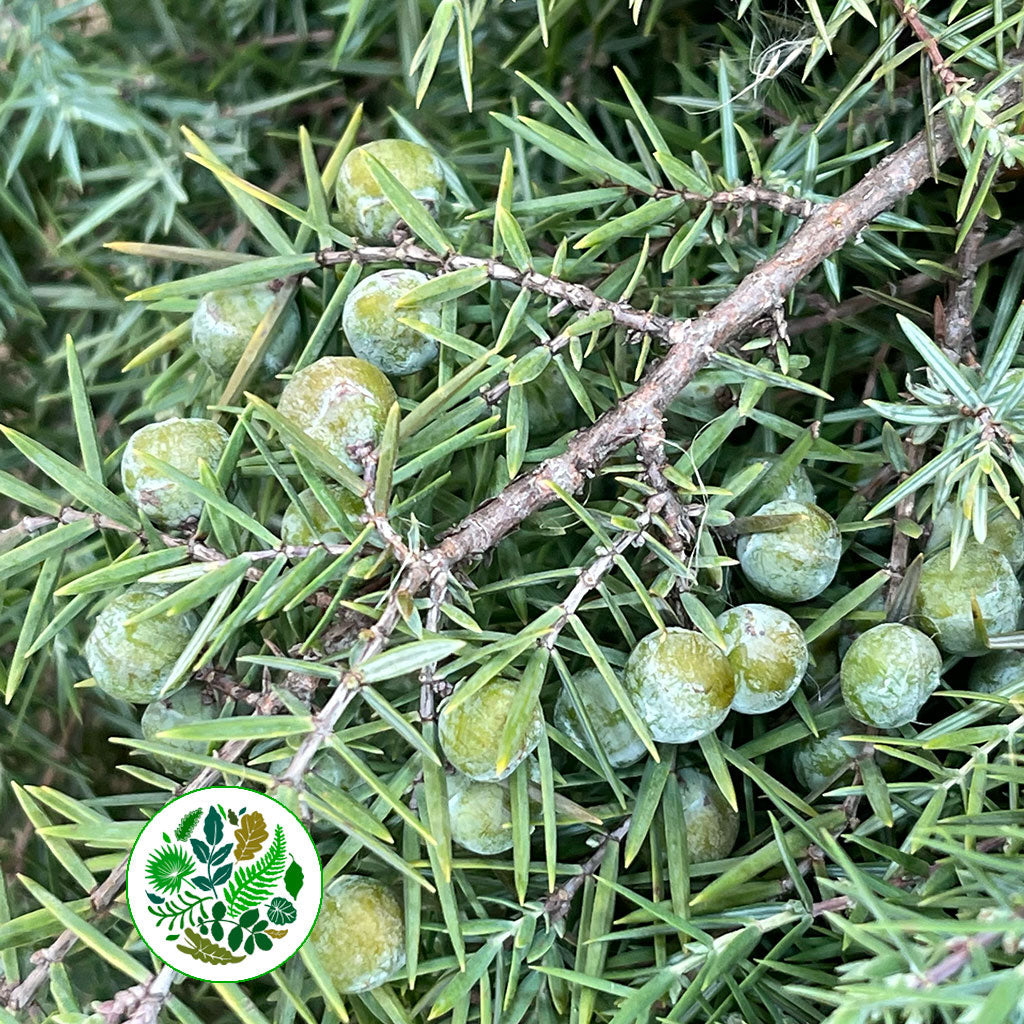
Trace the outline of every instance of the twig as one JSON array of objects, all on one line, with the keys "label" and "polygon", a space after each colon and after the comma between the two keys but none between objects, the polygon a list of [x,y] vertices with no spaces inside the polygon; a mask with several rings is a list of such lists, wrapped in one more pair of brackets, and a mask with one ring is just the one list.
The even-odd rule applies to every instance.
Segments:
[{"label": "twig", "polygon": [[[298,787],[316,753],[332,733],[343,712],[364,683],[358,666],[383,650],[402,617],[402,603],[415,592],[402,584],[408,570],[420,570],[422,563],[419,555],[413,552],[392,526],[387,516],[377,512],[375,506],[375,486],[376,462],[372,451],[361,452],[367,488],[364,497],[366,512],[363,518],[374,525],[382,539],[391,547],[403,567],[399,572],[380,619],[365,631],[370,634],[370,641],[362,648],[340,680],[336,689],[321,711],[312,717],[313,728],[304,738],[280,779],[280,784]],[[329,637],[324,644],[329,650],[333,645]]]},{"label": "twig", "polygon": [[[194,681],[201,683],[210,690],[218,692],[235,701],[254,707],[266,698],[266,691],[254,690],[240,684],[229,673],[214,667],[208,667],[195,672],[192,677]],[[303,704],[309,705],[314,691],[322,680],[312,675],[291,672],[286,675],[281,688],[296,696]]]},{"label": "twig", "polygon": [[[776,254],[751,272],[728,297],[699,319],[678,321],[600,300],[621,326],[648,331],[671,343],[667,355],[649,370],[636,390],[574,437],[565,451],[509,484],[498,496],[475,510],[429,554],[448,567],[490,550],[525,519],[555,499],[549,481],[574,494],[615,451],[636,439],[655,415],[662,414],[679,392],[723,345],[748,331],[817,266],[862,231],[874,218],[917,189],[931,175],[932,153],[942,162],[955,150],[948,126],[939,121],[929,139],[923,131],[868,172],[862,180],[832,202],[819,206]],[[595,298],[588,290],[531,272],[521,272],[490,261],[454,255],[445,260],[430,253],[430,263],[485,266],[492,280],[504,281],[591,306]],[[1001,92],[1002,101],[1015,101],[1021,94],[1017,81]],[[409,259],[408,251],[387,250],[390,258]]]},{"label": "twig", "polygon": [[[877,380],[881,367],[885,364],[891,346],[889,342],[883,342],[872,359],[862,392],[861,397],[862,404],[874,396]],[[862,442],[865,429],[865,419],[859,419],[855,424],[851,436],[852,445],[857,446]]]},{"label": "twig", "polygon": [[[867,742],[862,745],[860,752],[853,758],[853,777],[850,784],[853,787],[861,787],[863,783],[862,765],[865,761],[875,758],[875,748],[873,743]],[[859,822],[858,815],[863,792],[853,792],[842,801],[842,806],[847,822],[846,827],[848,831],[853,831]],[[865,727],[870,731],[874,731],[869,727]]]},{"label": "twig", "polygon": [[170,993],[170,987],[177,973],[165,964],[155,976],[151,976],[148,982],[141,983],[120,991],[109,1000],[94,1003],[94,1011],[101,1016],[105,1024],[119,1024],[123,1021],[127,1024],[155,1024]]},{"label": "twig", "polygon": [[[894,510],[893,519],[893,533],[888,564],[889,579],[887,584],[885,605],[887,613],[892,611],[900,592],[907,564],[910,545],[910,536],[899,528],[899,521],[912,515],[916,496],[912,493],[899,501]],[[908,440],[904,444],[907,462],[907,472],[901,476],[905,479],[921,466],[923,456],[923,447]]]},{"label": "twig", "polygon": [[599,296],[590,288],[582,284],[570,282],[532,270],[522,271],[498,260],[453,253],[441,256],[411,241],[407,241],[395,246],[358,246],[349,250],[325,249],[318,254],[319,263],[325,267],[354,263],[369,264],[397,262],[435,267],[440,274],[467,269],[486,269],[488,279],[545,295],[572,308],[588,312],[608,311],[617,325],[633,332],[647,333],[666,341],[671,341],[670,333],[681,323],[673,317],[636,308],[625,302],[616,302]]},{"label": "twig", "polygon": [[[824,851],[816,845],[811,844],[807,851],[807,855],[802,858],[796,866],[798,877],[804,877],[813,872],[816,865],[823,865],[825,861]],[[796,890],[797,886],[793,876],[787,873],[780,881],[779,886],[780,895],[787,895]]]},{"label": "twig", "polygon": [[303,34],[297,33],[290,33],[259,37],[244,45],[260,45],[266,47],[273,47],[292,44],[298,42],[333,42],[337,36],[337,32],[332,28],[309,31]]},{"label": "twig", "polygon": [[[497,405],[509,391],[511,386],[508,379],[509,374],[505,373],[504,377],[494,385],[481,391],[482,396],[489,406]],[[554,356],[570,343],[572,337],[566,330],[545,339],[539,347],[546,347]],[[557,316],[558,309],[551,309],[549,316]]]},{"label": "twig", "polygon": [[647,500],[648,510],[655,515],[661,515],[669,529],[668,547],[677,553],[694,540],[694,531],[690,521],[690,515],[679,499],[674,489],[665,476],[664,470],[668,463],[665,450],[666,438],[663,421],[660,416],[655,416],[637,437],[636,444],[638,457],[644,468],[646,479],[655,492]]},{"label": "twig", "polygon": [[370,628],[371,638],[353,661],[351,668],[345,672],[327,703],[312,719],[312,729],[305,737],[291,760],[287,769],[279,778],[279,784],[288,785],[298,788],[299,782],[305,774],[314,756],[332,733],[343,712],[355,697],[364,683],[358,666],[362,663],[383,650],[401,618],[401,600],[411,592],[396,584],[379,620]]},{"label": "twig", "polygon": [[969,80],[959,77],[947,66],[934,36],[921,20],[915,6],[905,4],[902,0],[893,0],[893,4],[903,19],[922,43],[937,76],[943,85],[947,95],[954,93],[959,85]]},{"label": "twig", "polygon": [[592,854],[580,867],[579,872],[571,877],[549,895],[544,905],[545,912],[552,924],[559,923],[568,913],[575,896],[586,880],[597,873],[606,855],[614,844],[616,848],[629,831],[631,818],[627,817],[616,829],[604,836]]},{"label": "twig", "polygon": [[[862,294],[830,307],[826,307],[818,314],[790,320],[789,331],[791,336],[804,334],[867,312],[879,304],[879,299],[871,295]],[[1017,225],[1002,238],[985,244],[977,251],[977,262],[979,266],[1015,251],[1024,246],[1024,226]],[[937,284],[933,275],[918,273],[904,278],[892,289],[895,297],[905,297],[919,292]]]},{"label": "twig", "polygon": [[[143,547],[148,547],[148,538],[145,532],[102,515],[65,506],[57,515],[40,514],[26,517],[0,533],[0,545],[20,535],[30,536],[49,527],[87,520],[92,521],[99,530],[106,530],[132,536]],[[287,545],[241,552],[238,556],[254,563],[270,561],[282,555],[291,560],[302,560],[318,550],[338,557],[351,551],[351,544],[317,543],[307,545]],[[232,557],[209,545],[193,534],[181,537],[161,532],[160,539],[168,548],[185,548],[189,561],[221,564],[231,561]],[[308,602],[325,609],[333,598],[332,594],[318,591],[308,597]],[[245,578],[252,582],[259,582],[264,571],[254,566],[246,570]]]},{"label": "twig", "polygon": [[766,206],[785,214],[805,218],[809,217],[817,204],[810,198],[793,196],[767,187],[759,183],[754,183],[732,189],[706,194],[687,189],[658,188],[654,194],[655,198],[665,198],[677,196],[688,202],[710,204],[716,207],[741,206]]},{"label": "twig", "polygon": [[[305,34],[293,33],[256,37],[238,43],[239,49],[259,47],[271,48],[299,43],[331,42],[338,36],[334,28],[313,30]],[[188,63],[199,63],[214,59],[215,55],[204,51],[196,51],[187,55]]]},{"label": "twig", "polygon": [[980,212],[968,233],[956,257],[957,279],[950,283],[945,311],[946,335],[945,344],[954,354],[958,361],[970,364],[975,363],[975,341],[973,327],[973,297],[980,261],[981,244],[988,228],[988,216]]},{"label": "twig", "polygon": [[969,963],[975,951],[986,949],[1002,938],[1002,932],[992,931],[957,940],[952,943],[952,950],[945,958],[919,978],[911,979],[911,987],[922,988],[938,985],[953,977]]},{"label": "twig", "polygon": [[217,692],[239,703],[253,705],[261,699],[262,695],[258,692],[240,684],[229,673],[213,667],[199,670],[193,674],[193,679],[203,684],[208,690]]},{"label": "twig", "polygon": [[363,496],[364,512],[361,519],[374,527],[381,538],[393,552],[400,563],[408,562],[413,555],[402,537],[393,527],[388,516],[377,511],[376,506],[375,486],[377,463],[376,453],[370,445],[354,452],[364,466],[364,481],[366,488]]},{"label": "twig", "polygon": [[642,542],[644,532],[654,518],[650,511],[645,511],[635,519],[636,525],[634,529],[621,533],[608,548],[599,548],[599,555],[590,565],[580,570],[577,581],[561,604],[561,611],[556,621],[539,642],[549,650],[553,649],[561,632],[573,615],[575,615],[586,596],[597,587],[606,573],[610,571],[616,561],[629,547]]}]

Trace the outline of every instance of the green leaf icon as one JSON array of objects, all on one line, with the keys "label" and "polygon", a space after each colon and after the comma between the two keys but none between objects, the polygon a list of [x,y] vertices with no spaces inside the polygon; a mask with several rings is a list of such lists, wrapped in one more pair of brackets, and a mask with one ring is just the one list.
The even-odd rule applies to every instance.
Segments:
[{"label": "green leaf icon", "polygon": [[286,847],[284,830],[279,824],[275,829],[275,837],[271,845],[260,859],[238,868],[224,895],[229,917],[235,917],[239,912],[257,907],[268,899],[282,876],[286,855]]},{"label": "green leaf icon", "polygon": [[216,809],[211,805],[204,821],[204,830],[207,842],[212,847],[220,843],[223,837],[223,819]]},{"label": "green leaf icon", "polygon": [[175,831],[175,836],[178,840],[183,841],[189,839],[200,819],[202,812],[201,808],[195,808],[184,816]]},{"label": "green leaf icon", "polygon": [[297,914],[295,905],[281,897],[275,897],[270,903],[266,912],[268,919],[273,923],[279,925],[284,925],[289,924],[295,921]]},{"label": "green leaf icon", "polygon": [[285,874],[284,878],[284,882],[286,890],[293,900],[295,899],[302,888],[304,879],[303,872],[297,861],[293,859],[291,864]]},{"label": "green leaf icon", "polygon": [[178,892],[185,879],[196,868],[196,862],[185,850],[177,846],[167,846],[152,853],[146,865],[146,878],[149,884],[160,893],[173,894]]}]

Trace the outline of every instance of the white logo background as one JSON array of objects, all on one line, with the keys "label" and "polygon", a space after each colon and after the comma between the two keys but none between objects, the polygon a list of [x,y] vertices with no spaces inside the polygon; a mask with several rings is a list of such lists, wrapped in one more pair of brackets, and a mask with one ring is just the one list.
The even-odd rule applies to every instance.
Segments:
[{"label": "white logo background", "polygon": [[[278,802],[258,792],[238,787],[212,787],[192,792],[169,803],[145,825],[130,855],[126,886],[128,905],[137,929],[152,951],[169,966],[191,977],[210,982],[235,982],[251,979],[275,969],[302,946],[317,918],[322,897],[322,870],[314,845],[298,819]],[[181,951],[179,945],[194,949],[194,936],[242,959],[238,962],[212,963]],[[159,885],[155,885],[151,868],[162,859]],[[239,852],[250,853],[263,831],[267,835],[250,856],[237,859]],[[275,852],[281,838],[284,844],[283,868]],[[272,920],[289,914],[286,903],[294,907],[295,920]],[[258,875],[261,883],[250,882],[240,894],[241,883]],[[215,927],[215,907],[220,904],[220,928]],[[186,832],[188,822],[195,822],[186,839],[177,838]],[[244,814],[249,816],[244,824],[257,827],[241,832]],[[254,940],[261,931],[268,933],[260,945]],[[239,845],[247,837],[250,851]],[[255,815],[262,819],[264,829],[259,829]],[[295,890],[300,871],[302,888]],[[212,950],[214,961],[223,955]]]}]

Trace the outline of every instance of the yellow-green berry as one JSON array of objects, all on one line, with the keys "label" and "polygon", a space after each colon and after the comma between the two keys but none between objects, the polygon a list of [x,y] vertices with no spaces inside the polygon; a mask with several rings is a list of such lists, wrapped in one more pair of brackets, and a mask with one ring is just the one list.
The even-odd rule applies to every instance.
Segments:
[{"label": "yellow-green berry", "polygon": [[901,623],[882,623],[862,633],[853,643],[842,660],[840,672],[842,694],[847,709],[856,720],[881,729],[895,728],[913,721],[928,698],[940,683],[942,660],[938,648],[923,632]]},{"label": "yellow-green berry", "polygon": [[355,355],[371,363],[390,376],[403,376],[420,370],[437,360],[438,343],[415,329],[399,322],[403,318],[419,320],[435,328],[441,325],[440,310],[435,307],[420,305],[400,307],[396,304],[415,289],[429,280],[426,275],[410,269],[390,269],[373,274],[358,283],[346,299],[342,320],[345,336]]},{"label": "yellow-green berry", "polygon": [[[280,291],[281,282],[271,282],[209,292],[201,297],[192,318],[191,331],[193,349],[217,377],[229,377],[236,367],[259,324]],[[285,306],[276,322],[269,346],[263,358],[263,367],[269,375],[277,374],[286,364],[300,330],[300,320],[298,310],[293,300]]]},{"label": "yellow-green berry", "polygon": [[337,198],[340,222],[344,230],[365,241],[383,244],[389,242],[400,218],[375,177],[369,157],[376,159],[421,203],[431,215],[435,216],[446,190],[442,166],[432,152],[423,146],[404,140],[385,139],[371,142],[352,150],[342,162],[337,181]]},{"label": "yellow-green berry", "polygon": [[1012,685],[1024,682],[1024,651],[1006,649],[994,651],[976,659],[972,664],[969,676],[969,685],[972,690],[985,693],[992,693]]},{"label": "yellow-green berry", "polygon": [[[987,522],[987,531],[984,546],[1006,558],[1016,573],[1024,566],[1024,524],[997,497],[989,500],[990,511]],[[954,504],[948,503],[933,517],[932,528],[926,547],[926,553],[933,554],[946,548],[950,545],[954,518],[964,514]]]},{"label": "yellow-green berry", "polygon": [[507,851],[513,844],[509,795],[505,785],[499,782],[485,782],[472,780],[457,774],[447,778],[449,816],[453,840],[467,850],[485,856],[495,855]]},{"label": "yellow-green berry", "polygon": [[[809,476],[804,466],[798,464],[794,469],[788,480],[779,489],[777,493],[765,495],[774,498],[800,502],[813,505],[816,501],[816,495]],[[746,457],[742,463],[744,467],[759,463],[764,465],[764,469],[757,479],[760,480],[778,464],[780,456],[771,454],[761,454]]]},{"label": "yellow-green berry", "polygon": [[706,774],[691,768],[683,768],[678,773],[678,779],[681,790],[688,856],[690,863],[699,863],[723,859],[728,856],[736,842],[740,823],[738,813],[731,808],[715,783]]},{"label": "yellow-green berry", "polygon": [[737,554],[744,573],[753,587],[776,599],[789,602],[806,601],[822,593],[835,577],[842,552],[839,530],[833,518],[817,505],[784,499],[769,502],[757,510],[756,516],[793,516],[797,517],[780,528],[741,536],[737,546]]},{"label": "yellow-green berry", "polygon": [[397,397],[388,379],[379,369],[363,360],[351,357],[324,357],[297,372],[284,388],[278,406],[280,412],[349,468],[361,474],[363,469],[350,450],[357,446],[379,444],[388,413]]},{"label": "yellow-green berry", "polygon": [[[312,489],[307,488],[297,495],[303,510],[294,502],[290,503],[281,520],[280,536],[285,545],[296,547],[307,547],[317,544],[344,544],[347,540],[346,535],[336,523],[332,515],[318,499]],[[365,510],[364,501],[345,487],[332,486],[327,489],[341,512],[357,532],[360,527],[359,518]]]},{"label": "yellow-green berry", "polygon": [[[211,741],[178,739],[159,737],[159,733],[178,726],[190,725],[215,719],[219,716],[219,706],[214,696],[206,691],[201,685],[190,683],[180,689],[147,705],[141,717],[140,724],[144,738],[166,744],[182,751],[203,755],[208,754],[215,744]],[[151,754],[153,758],[171,775],[180,778],[189,778],[199,770],[196,765],[184,759],[164,754]]]},{"label": "yellow-green berry", "polygon": [[[597,669],[589,669],[574,677],[573,681],[584,712],[599,744],[612,767],[621,767],[634,763],[647,753],[646,747],[625,715],[604,678]],[[581,747],[587,749],[591,746],[585,724],[575,703],[567,688],[563,688],[557,698],[553,715],[554,725]]]},{"label": "yellow-green berry", "polygon": [[378,987],[405,965],[405,929],[401,907],[389,888],[375,879],[356,875],[340,875],[325,889],[322,905],[310,940],[320,960],[338,991],[344,994],[364,992]]},{"label": "yellow-green berry", "polygon": [[[135,703],[148,703],[160,696],[175,664],[192,638],[198,623],[191,614],[175,616],[159,615],[136,624],[129,621],[167,596],[159,590],[139,588],[129,590],[112,600],[98,615],[85,644],[85,653],[89,668],[97,685],[112,696]],[[185,685],[184,677],[175,689]]]},{"label": "yellow-green berry", "polygon": [[792,768],[797,780],[807,792],[820,790],[852,769],[854,760],[861,752],[862,744],[842,739],[843,736],[863,732],[862,727],[851,720],[829,730],[821,731],[818,736],[808,736],[796,745],[792,753]]},{"label": "yellow-green berry", "polygon": [[[359,782],[360,778],[353,768],[333,750],[321,750],[314,756],[307,771],[334,788],[348,790]],[[281,758],[273,761],[263,769],[276,777],[282,776],[289,768],[297,746],[296,748],[286,747]]]},{"label": "yellow-green berry", "polygon": [[450,763],[464,775],[477,781],[497,781],[506,777],[537,747],[545,724],[538,704],[530,709],[526,727],[507,764],[499,765],[501,738],[508,718],[518,706],[522,694],[517,684],[507,679],[494,679],[463,700],[460,695],[464,683],[458,685],[449,699],[441,706],[438,717],[438,733],[442,748]]},{"label": "yellow-green berry", "polygon": [[628,657],[623,676],[623,684],[641,718],[647,723],[654,740],[667,743],[688,743],[711,733],[726,718],[735,695],[735,682],[732,668],[727,658],[713,642],[698,632],[675,627],[645,636]]},{"label": "yellow-green berry", "polygon": [[734,710],[747,714],[760,714],[773,711],[787,702],[800,684],[809,663],[809,654],[803,633],[796,621],[784,611],[769,605],[753,603],[734,607],[720,615],[717,622],[727,643],[726,654],[733,670],[736,690],[732,706]]},{"label": "yellow-green berry", "polygon": [[1019,583],[1007,558],[969,540],[955,566],[950,567],[950,551],[942,551],[924,562],[913,606],[920,626],[931,634],[942,649],[950,654],[981,654],[987,649],[976,633],[971,601],[976,601],[988,636],[1011,632],[1017,628],[1022,606],[1022,593]]},{"label": "yellow-green berry", "polygon": [[121,471],[123,487],[143,513],[159,526],[175,530],[194,530],[203,509],[203,501],[193,492],[170,476],[150,458],[167,464],[192,480],[200,481],[200,466],[204,463],[214,470],[226,448],[229,438],[225,430],[211,420],[200,418],[173,418],[141,427],[129,439],[122,454]]},{"label": "yellow-green berry", "polygon": [[[360,775],[334,750],[320,750],[313,758],[304,774],[305,782],[310,791],[330,806],[337,807],[337,802],[332,800],[332,793],[336,790],[346,795],[362,781]],[[280,756],[268,764],[263,762],[253,766],[278,778],[283,777],[289,768],[302,736],[297,738],[289,737],[287,744],[277,752]],[[319,810],[312,810],[310,831],[315,835],[337,834],[339,826],[336,818]],[[325,783],[328,788],[325,792],[318,788],[317,782]],[[342,818],[346,812],[342,809],[337,812]]]}]

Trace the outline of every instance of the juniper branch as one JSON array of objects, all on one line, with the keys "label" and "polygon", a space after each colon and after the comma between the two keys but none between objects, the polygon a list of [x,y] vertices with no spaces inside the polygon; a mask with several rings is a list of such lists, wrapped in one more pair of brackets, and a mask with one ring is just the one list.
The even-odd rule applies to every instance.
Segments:
[{"label": "juniper branch", "polygon": [[314,756],[333,732],[343,712],[359,692],[363,682],[358,665],[384,650],[401,618],[401,601],[404,591],[396,584],[380,618],[368,631],[371,637],[342,678],[326,704],[312,719],[312,729],[305,737],[291,759],[288,767],[280,777],[280,784],[296,786],[307,770]]},{"label": "juniper branch", "polygon": [[155,1024],[170,994],[170,988],[176,972],[165,964],[156,975],[151,975],[148,981],[130,987],[117,992],[111,999],[95,1004],[95,1012],[102,1017],[104,1024],[119,1024],[123,1021],[127,1024]]},{"label": "juniper branch", "polygon": [[[131,536],[144,548],[149,546],[149,538],[145,532],[105,516],[65,506],[57,515],[41,514],[24,517],[12,526],[0,533],[0,547],[21,537],[30,536],[49,527],[87,520],[92,521],[98,529],[112,531]],[[243,551],[238,556],[254,563],[270,561],[282,555],[291,560],[300,560],[319,550],[338,557],[351,551],[351,545],[318,542],[308,545],[279,545],[275,547]],[[194,533],[183,536],[161,533],[160,540],[167,548],[185,548],[189,561],[222,564],[232,560],[230,556],[202,540]],[[330,593],[317,591],[306,599],[309,603],[326,608],[334,596]],[[264,572],[255,565],[246,570],[245,578],[251,582],[259,582]]]},{"label": "juniper branch", "polygon": [[[511,386],[506,372],[504,378],[482,392],[482,396],[489,406],[493,406],[499,403],[509,391]],[[570,342],[572,336],[566,332],[562,331],[545,339],[540,345],[547,348],[553,356],[564,349]],[[556,315],[553,309],[551,315]]]},{"label": "juniper branch", "polygon": [[[889,560],[887,566],[890,576],[887,584],[886,607],[888,613],[892,614],[900,597],[910,549],[910,536],[898,527],[899,521],[912,515],[916,498],[912,493],[901,500],[894,510],[894,521]],[[914,444],[908,440],[904,444],[907,462],[907,471],[904,477],[908,476],[921,466],[924,452],[922,446]]]},{"label": "juniper branch", "polygon": [[646,479],[655,492],[647,500],[647,508],[655,514],[661,514],[669,529],[669,547],[677,553],[683,549],[687,541],[693,541],[694,531],[689,521],[690,517],[664,472],[668,462],[665,450],[666,436],[661,416],[652,418],[646,429],[639,434],[636,443],[638,456],[644,468]]},{"label": "juniper branch", "polygon": [[956,257],[955,263],[958,273],[956,280],[950,283],[945,313],[946,330],[945,343],[961,362],[974,360],[973,302],[978,270],[981,263],[980,257],[981,245],[988,227],[988,216],[980,212],[968,232]]},{"label": "juniper branch", "polygon": [[629,831],[631,818],[627,817],[617,828],[604,836],[592,854],[580,867],[578,873],[566,880],[564,884],[550,894],[544,905],[545,912],[552,924],[562,920],[568,913],[576,895],[587,879],[595,875],[613,846],[617,849],[619,844]]},{"label": "juniper branch", "polygon": [[601,580],[629,547],[642,543],[644,532],[653,520],[653,513],[649,510],[636,517],[634,529],[622,532],[609,546],[600,548],[597,557],[590,565],[580,570],[577,581],[561,604],[561,611],[558,618],[541,640],[542,645],[551,650],[555,647],[558,637],[565,626],[576,613],[588,594],[598,586]]},{"label": "juniper branch", "polygon": [[764,206],[788,215],[806,218],[810,216],[817,204],[811,198],[794,196],[767,187],[756,182],[751,184],[707,194],[687,189],[658,188],[654,194],[656,198],[667,198],[675,195],[688,202],[706,204],[721,208],[733,206]]},{"label": "juniper branch", "polygon": [[954,93],[959,85],[967,80],[960,77],[947,65],[935,37],[921,19],[915,6],[904,3],[904,0],[893,0],[894,6],[908,26],[921,42],[936,75],[941,82],[947,95]]},{"label": "juniper branch", "polygon": [[[931,175],[932,157],[943,163],[955,150],[949,127],[939,122],[930,140],[924,130],[873,168],[860,181],[830,203],[819,206],[777,253],[750,273],[731,294],[703,317],[681,321],[601,300],[619,325],[647,331],[667,341],[671,347],[664,357],[647,372],[637,389],[575,436],[566,451],[512,482],[497,496],[466,517],[430,555],[448,567],[488,551],[526,518],[555,499],[549,481],[575,494],[612,453],[637,438],[654,416],[661,416],[681,390],[723,345],[741,336],[772,311],[780,297],[784,298],[830,255],[850,241],[879,215],[919,188]],[[591,302],[576,286],[507,268],[492,261],[477,261],[488,268],[488,277],[530,287],[564,299]],[[1000,90],[1002,103],[1016,102],[1022,93],[1019,81]],[[390,250],[391,258],[409,258],[400,250]],[[445,261],[430,253],[434,265]],[[453,256],[445,259],[463,261],[470,257]]]},{"label": "juniper branch", "polygon": [[[401,618],[402,603],[408,591],[401,586],[406,571],[400,570],[380,619],[367,630],[371,638],[355,658],[323,709],[313,717],[313,728],[305,737],[280,778],[280,784],[297,786],[315,755],[331,734],[345,709],[354,698],[363,684],[358,665],[384,650]],[[392,526],[387,516],[379,513],[375,506],[375,481],[376,463],[372,452],[363,452],[364,478],[367,484],[364,500],[366,512],[364,518],[373,524],[381,536],[404,566],[420,567],[420,557],[405,542]],[[328,639],[325,645],[330,650],[334,646]]]},{"label": "juniper branch", "polygon": [[[789,332],[791,336],[798,336],[832,324],[841,322],[869,311],[879,304],[880,300],[875,295],[862,294],[835,305],[830,305],[818,296],[821,312],[789,321]],[[1005,236],[982,245],[977,252],[977,262],[979,266],[1000,258],[1021,248],[1024,244],[1024,226],[1016,225]],[[907,297],[934,286],[938,283],[932,274],[920,273],[908,276],[897,283],[892,291],[894,297]]]},{"label": "juniper branch", "polygon": [[[939,123],[931,140],[923,131],[878,164],[857,183],[832,202],[820,205],[777,253],[750,273],[729,296],[701,318],[682,320],[604,299],[588,288],[530,270],[522,271],[495,260],[450,253],[442,256],[408,241],[395,246],[358,246],[350,250],[322,250],[318,260],[324,267],[355,262],[425,264],[444,274],[473,267],[485,267],[489,279],[538,292],[579,309],[609,311],[618,326],[655,335],[670,344],[667,354],[646,373],[638,388],[573,438],[566,451],[513,481],[494,498],[481,505],[434,547],[409,559],[396,580],[380,620],[371,628],[372,637],[321,712],[314,717],[314,727],[300,746],[282,780],[294,785],[331,732],[362,684],[357,665],[383,650],[401,618],[401,602],[415,596],[434,578],[469,558],[485,554],[531,515],[557,498],[551,482],[574,494],[612,454],[637,438],[655,417],[660,418],[680,391],[723,345],[743,335],[773,310],[804,278],[884,212],[921,186],[931,175],[933,157],[941,163],[955,151],[948,127]],[[1021,94],[1021,84],[1015,81],[1000,91],[1002,103],[1016,102]]]},{"label": "juniper branch", "polygon": [[601,297],[584,284],[565,281],[532,269],[523,271],[494,258],[487,258],[451,253],[442,256],[409,240],[394,246],[357,246],[351,249],[324,249],[317,256],[321,266],[328,267],[352,263],[375,264],[394,262],[432,267],[439,275],[460,270],[484,268],[490,280],[545,295],[572,308],[587,312],[609,312],[615,325],[637,333],[646,333],[666,341],[670,340],[670,332],[680,323],[675,318]]},{"label": "juniper branch", "polygon": [[[758,181],[730,189],[716,191],[707,193],[685,188],[660,187],[650,193],[631,186],[622,186],[620,182],[608,181],[601,183],[599,187],[622,187],[625,192],[643,200],[677,197],[688,203],[713,206],[720,209],[731,207],[750,207],[761,206],[777,210],[783,214],[805,218],[810,215],[817,203],[811,198],[792,195],[769,187]],[[475,216],[489,216],[493,214],[493,208],[484,214]]]},{"label": "juniper branch", "polygon": [[927,971],[923,978],[913,980],[913,987],[920,988],[937,985],[953,977],[969,963],[975,951],[986,949],[1003,937],[1000,931],[990,931],[956,941],[951,952],[938,964]]},{"label": "juniper branch", "polygon": [[[423,263],[445,272],[477,266],[485,267],[490,280],[526,288],[587,311],[608,310],[617,325],[655,336],[671,345],[666,355],[647,372],[639,387],[590,427],[577,434],[565,452],[515,480],[496,497],[470,514],[449,536],[405,566],[358,662],[382,651],[401,618],[399,597],[415,595],[436,575],[467,559],[487,552],[530,515],[555,499],[550,480],[574,494],[611,454],[637,438],[654,416],[661,416],[678,393],[723,345],[747,332],[829,256],[851,240],[875,218],[921,186],[930,175],[932,154],[942,163],[954,150],[949,128],[938,123],[931,144],[923,131],[880,163],[841,196],[817,207],[779,251],[749,274],[730,295],[703,317],[684,321],[601,298],[587,287],[530,271],[520,271],[498,261],[455,254],[440,256],[417,245],[359,247],[350,251],[325,250],[319,257],[324,267],[353,261]],[[314,721],[314,728],[294,756],[285,778],[294,784],[331,732],[360,685],[356,667],[342,681]],[[11,1010],[27,1007],[48,975],[50,964],[64,958],[77,942],[74,932],[63,932],[49,948],[36,954],[37,966],[7,997]],[[123,861],[91,895],[95,911],[106,911],[123,888],[126,865]],[[183,792],[211,783],[218,773],[209,768],[192,779]],[[221,757],[235,759],[245,750],[246,741],[233,741],[222,748]],[[1022,87],[1016,81],[1001,91],[1003,103],[1018,101]]]}]

